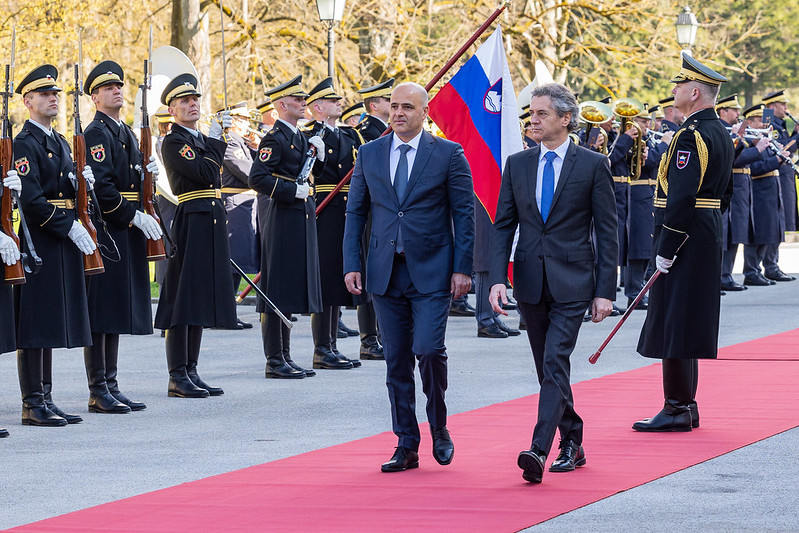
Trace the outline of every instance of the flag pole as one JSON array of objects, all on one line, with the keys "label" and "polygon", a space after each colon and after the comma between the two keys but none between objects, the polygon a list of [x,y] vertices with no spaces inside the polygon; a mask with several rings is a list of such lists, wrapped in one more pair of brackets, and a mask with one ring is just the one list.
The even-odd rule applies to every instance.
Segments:
[{"label": "flag pole", "polygon": [[[502,0],[501,4],[492,14],[449,60],[427,84],[424,89],[429,92],[464,54],[491,25],[508,6],[511,0]],[[334,188],[316,208],[316,216],[318,217],[320,213],[350,180],[353,172],[352,168],[346,175]],[[236,301],[241,302],[246,295],[250,292],[251,286],[247,285],[237,297]],[[380,137],[387,135],[393,131],[390,125]],[[260,279],[261,274],[260,271],[254,279],[256,284]]]}]

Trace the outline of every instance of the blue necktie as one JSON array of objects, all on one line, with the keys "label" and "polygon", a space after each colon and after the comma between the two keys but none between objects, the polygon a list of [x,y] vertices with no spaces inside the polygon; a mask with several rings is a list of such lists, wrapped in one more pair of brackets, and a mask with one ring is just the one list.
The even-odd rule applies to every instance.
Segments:
[{"label": "blue necktie", "polygon": [[395,173],[393,186],[396,193],[398,201],[402,202],[408,181],[408,164],[407,153],[412,147],[407,144],[401,144],[398,148],[400,151],[400,156]]},{"label": "blue necktie", "polygon": [[545,154],[546,162],[544,166],[543,173],[540,209],[544,222],[546,222],[552,202],[554,194],[554,187],[555,177],[553,161],[557,156],[556,152],[550,151]]}]

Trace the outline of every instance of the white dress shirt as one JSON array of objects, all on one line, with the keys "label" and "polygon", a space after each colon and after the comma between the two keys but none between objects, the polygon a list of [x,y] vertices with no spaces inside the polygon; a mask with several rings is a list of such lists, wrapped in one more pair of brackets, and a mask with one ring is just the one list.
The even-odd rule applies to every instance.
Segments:
[{"label": "white dress shirt", "polygon": [[399,145],[406,144],[412,147],[411,148],[406,155],[408,163],[408,180],[412,172],[416,154],[423,130],[408,142],[404,143],[394,132],[392,135],[392,143],[390,153],[390,159],[389,163],[390,167],[390,176],[392,187],[394,183],[394,179],[401,152],[399,149]]},{"label": "white dress shirt", "polygon": [[49,137],[53,137],[53,131],[51,127],[49,128],[46,127],[32,119],[29,118],[29,122],[34,125],[38,127],[46,133]]},{"label": "white dress shirt", "polygon": [[298,128],[295,126],[280,118],[277,119],[277,120],[288,126],[291,129],[292,133],[296,134],[298,132]]},{"label": "white dress shirt", "polygon": [[554,184],[553,193],[557,188],[565,157],[572,139],[568,138],[568,136],[566,141],[554,150],[547,149],[543,144],[539,145],[541,150],[539,156],[535,196],[536,196],[536,202],[540,210],[541,204],[543,173],[546,162],[546,152],[553,151],[558,155],[553,161],[554,175]]}]

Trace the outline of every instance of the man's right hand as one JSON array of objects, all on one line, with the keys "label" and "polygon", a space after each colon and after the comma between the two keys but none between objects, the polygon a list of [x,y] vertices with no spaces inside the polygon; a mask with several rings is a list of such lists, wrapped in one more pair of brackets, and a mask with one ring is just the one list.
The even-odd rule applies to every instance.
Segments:
[{"label": "man's right hand", "polygon": [[20,253],[16,244],[12,238],[1,231],[0,232],[0,260],[8,266],[14,265],[20,258]]},{"label": "man's right hand", "polygon": [[628,129],[623,133],[627,135],[633,139],[637,139],[637,138],[639,134],[638,130],[633,126],[631,124]]},{"label": "man's right hand", "polygon": [[505,316],[508,316],[508,312],[503,309],[501,304],[508,304],[507,293],[507,287],[503,284],[496,284],[491,287],[489,295],[489,301],[492,307],[493,311]]},{"label": "man's right hand", "polygon": [[348,291],[352,294],[356,295],[360,295],[363,289],[362,286],[361,273],[357,271],[346,273],[344,277],[345,285]]},{"label": "man's right hand", "polygon": [[306,183],[302,184],[296,184],[295,198],[301,200],[305,200],[309,196],[310,190],[310,186]]}]

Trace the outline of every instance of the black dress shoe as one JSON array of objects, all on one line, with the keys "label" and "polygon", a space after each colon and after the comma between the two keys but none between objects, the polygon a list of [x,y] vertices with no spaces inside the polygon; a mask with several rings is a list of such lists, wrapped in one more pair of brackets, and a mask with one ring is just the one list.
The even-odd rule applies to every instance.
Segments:
[{"label": "black dress shoe", "polygon": [[722,283],[721,290],[731,292],[735,292],[747,290],[748,288],[747,286],[740,284],[734,281],[726,283]]},{"label": "black dress shoe", "polygon": [[93,413],[114,414],[123,414],[130,413],[131,411],[130,407],[120,402],[109,393],[108,392],[104,392],[97,394],[90,392],[88,404],[88,410]]},{"label": "black dress shoe", "polygon": [[59,417],[63,418],[69,424],[77,424],[83,422],[83,418],[77,415],[68,414],[63,411],[51,401],[49,402],[46,401],[47,408],[53,413]]},{"label": "black dress shoe", "polygon": [[237,328],[235,329],[252,329],[253,327],[252,323],[242,321],[242,320],[237,318]]},{"label": "black dress shoe", "polygon": [[437,428],[430,427],[433,440],[433,444],[432,451],[434,459],[441,465],[449,465],[452,461],[454,453],[454,445],[447,427]]},{"label": "black dress shoe", "polygon": [[350,328],[345,325],[341,319],[339,319],[338,324],[338,329],[344,332],[349,336],[359,336],[359,331]]},{"label": "black dress shoe", "polygon": [[297,371],[304,373],[306,377],[312,377],[316,375],[316,372],[312,369],[306,369],[298,365],[293,361],[288,353],[284,351],[283,354],[287,365],[291,368]]},{"label": "black dress shoe", "polygon": [[398,472],[419,467],[419,463],[418,452],[401,446],[398,446],[389,462],[382,464],[381,469],[382,472]]},{"label": "black dress shoe", "polygon": [[449,312],[449,316],[456,316],[475,317],[475,311],[472,307],[467,304],[453,303],[450,308]]},{"label": "black dress shoe", "polygon": [[619,308],[615,303],[613,304],[612,305],[612,310],[609,316],[618,316],[623,315],[626,310]]},{"label": "black dress shoe", "polygon": [[504,331],[500,328],[498,324],[494,322],[487,326],[483,327],[478,327],[477,334],[478,337],[489,338],[506,338],[510,335]]},{"label": "black dress shoe", "polygon": [[373,344],[368,344],[361,343],[360,352],[360,359],[365,360],[385,360],[384,349],[376,340]]},{"label": "black dress shoe", "polygon": [[495,322],[498,326],[500,330],[504,331],[508,336],[518,336],[522,333],[517,329],[510,327],[506,324],[498,319],[496,319]]},{"label": "black dress shoe", "polygon": [[535,449],[521,451],[517,459],[517,464],[523,471],[522,478],[531,483],[541,483],[542,481],[546,456],[540,453],[536,447]]},{"label": "black dress shoe", "polygon": [[[638,303],[634,310],[648,310],[648,300],[645,298]],[[629,308],[632,304],[634,300],[633,298],[628,298],[627,304],[627,308]]]},{"label": "black dress shoe", "polygon": [[350,362],[352,364],[353,368],[357,368],[362,366],[362,362],[358,359],[350,359],[345,356],[334,346],[332,346],[331,349],[335,356],[344,361]]},{"label": "black dress shoe", "polygon": [[224,390],[222,388],[209,385],[202,380],[195,371],[189,371],[188,374],[191,381],[199,388],[208,391],[210,396],[220,396],[224,394]]},{"label": "black dress shoe", "polygon": [[502,304],[502,309],[507,311],[512,310],[516,310],[517,308],[517,302],[512,298],[507,296],[508,302],[507,304]]},{"label": "black dress shoe", "polygon": [[783,272],[779,269],[775,270],[777,271],[771,272],[765,272],[765,278],[778,282],[785,282],[792,281],[796,279],[794,276],[788,275]]},{"label": "black dress shoe", "polygon": [[9,436],[9,432],[4,428],[0,428],[0,438],[5,438]]},{"label": "black dress shoe", "polygon": [[692,419],[690,410],[683,411],[673,414],[669,414],[662,409],[658,414],[651,418],[635,422],[632,427],[635,431],[644,432],[687,432],[692,430]]},{"label": "black dress shoe", "polygon": [[110,391],[111,395],[118,401],[128,406],[131,411],[140,411],[146,409],[146,404],[138,401],[132,400],[126,397],[122,392],[118,391]]},{"label": "black dress shoe", "polygon": [[550,472],[567,472],[574,471],[576,467],[583,467],[586,463],[585,453],[582,445],[578,444],[571,440],[560,442],[560,453],[549,469]]},{"label": "black dress shoe", "polygon": [[306,377],[306,372],[298,366],[290,364],[281,358],[278,359],[274,358],[269,360],[268,358],[265,369],[265,378],[272,379],[301,379]]},{"label": "black dress shoe", "polygon": [[168,397],[189,398],[204,398],[210,396],[210,395],[207,389],[197,387],[189,378],[187,374],[178,372],[176,373],[170,373],[170,377],[168,385]]},{"label": "black dress shoe", "polygon": [[523,321],[525,320],[520,320],[518,328],[520,330],[527,330],[527,327],[525,322]]},{"label": "black dress shoe", "polygon": [[751,286],[769,286],[777,282],[772,282],[767,279],[760,273],[755,274],[750,276],[746,276],[744,280],[744,285]]},{"label": "black dress shoe", "polygon": [[353,368],[352,363],[347,360],[340,359],[330,350],[328,348],[316,347],[313,356],[313,369],[349,369]]}]

